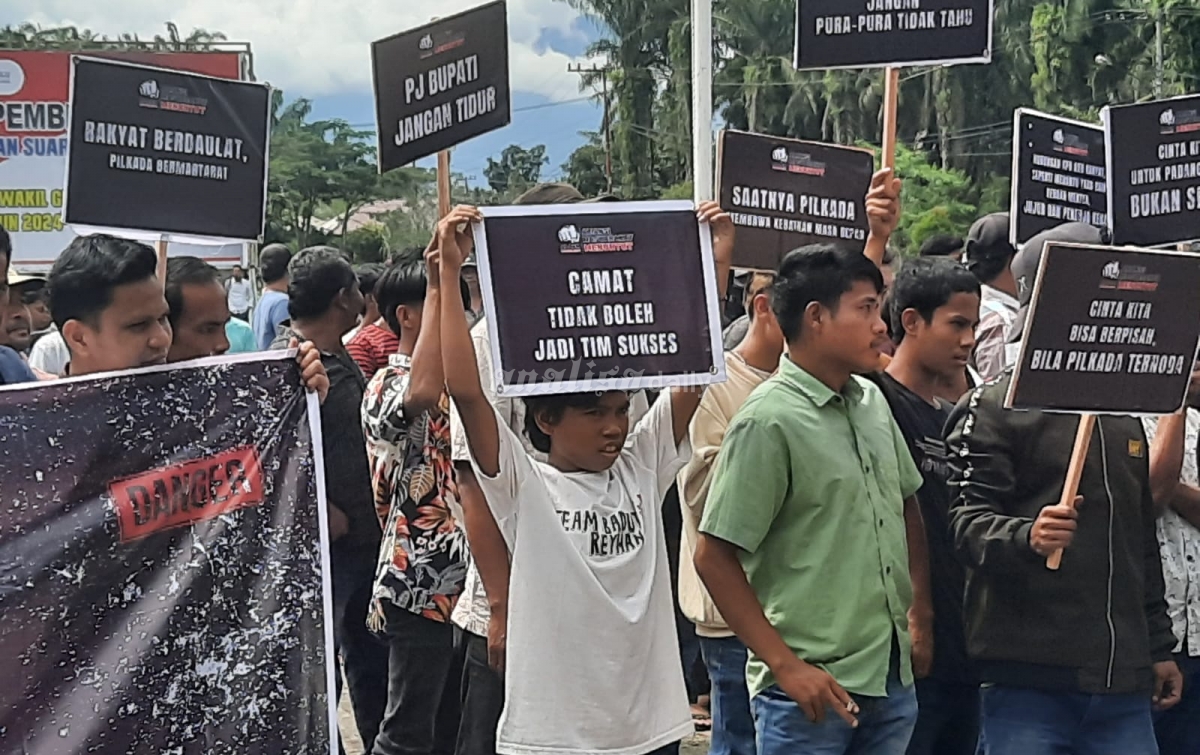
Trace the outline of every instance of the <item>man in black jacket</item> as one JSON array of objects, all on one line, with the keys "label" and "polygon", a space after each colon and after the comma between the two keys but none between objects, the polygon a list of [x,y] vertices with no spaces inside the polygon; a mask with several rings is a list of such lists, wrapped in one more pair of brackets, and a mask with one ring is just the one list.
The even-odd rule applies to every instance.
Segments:
[{"label": "man in black jacket", "polygon": [[[951,483],[956,492],[949,516],[955,549],[967,566],[965,617],[969,653],[983,682],[983,724],[990,755],[1156,755],[1151,706],[1164,709],[1178,702],[1183,680],[1171,656],[1175,643],[1166,609],[1148,467],[1148,443],[1138,419],[1106,416],[1098,420],[1080,483],[1077,508],[1059,505],[1078,422],[1075,416],[1003,409],[1012,375],[1011,371],[998,381],[977,389],[961,401],[947,424]],[[1031,239],[1012,266],[1036,269],[1046,237]],[[1095,229],[1063,227],[1047,233],[1057,240],[1097,241]],[[1060,571],[1048,570],[1045,559],[1059,548],[1066,549]]]}]

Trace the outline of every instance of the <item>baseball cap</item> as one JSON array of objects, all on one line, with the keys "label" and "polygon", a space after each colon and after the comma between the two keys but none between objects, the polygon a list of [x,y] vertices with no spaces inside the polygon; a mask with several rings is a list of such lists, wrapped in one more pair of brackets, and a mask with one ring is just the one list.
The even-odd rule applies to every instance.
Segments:
[{"label": "baseball cap", "polygon": [[1047,242],[1069,242],[1091,244],[1107,244],[1104,233],[1097,227],[1085,223],[1071,222],[1049,229],[1031,238],[1022,248],[1012,260],[1011,269],[1018,291],[1019,312],[1009,338],[1010,344],[1022,341],[1026,317],[1032,298],[1038,270]]},{"label": "baseball cap", "polygon": [[10,267],[8,271],[7,280],[8,286],[13,287],[28,284],[36,283],[44,286],[47,278],[43,275],[39,274],[19,273],[15,268]]},{"label": "baseball cap", "polygon": [[1010,216],[1006,213],[993,213],[979,219],[971,226],[965,244],[963,263],[974,272],[977,267],[985,262],[1011,259],[1016,251],[1009,240]]}]

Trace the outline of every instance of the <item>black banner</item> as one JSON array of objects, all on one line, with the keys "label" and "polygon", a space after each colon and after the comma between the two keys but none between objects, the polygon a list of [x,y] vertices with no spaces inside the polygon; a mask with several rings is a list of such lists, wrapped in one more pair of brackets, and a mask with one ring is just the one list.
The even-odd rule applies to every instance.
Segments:
[{"label": "black banner", "polygon": [[1146,246],[1157,246],[1200,239],[1200,94],[1144,104],[1106,108],[1102,113],[1108,142],[1108,172],[1111,188],[1109,213],[1113,243]]},{"label": "black banner", "polygon": [[864,243],[869,229],[864,204],[874,168],[874,158],[870,151],[734,131],[723,131],[719,143],[719,189],[721,206],[730,213],[738,227],[733,267],[775,271],[786,253],[805,244],[828,242]]},{"label": "black banner", "polygon": [[1113,414],[1169,414],[1181,409],[1190,378],[1200,332],[1200,255],[1051,242],[1047,245],[1040,264],[1017,367],[1008,396],[1009,408]]},{"label": "black banner", "polygon": [[1104,131],[1101,126],[1061,118],[1027,109],[1017,109],[1014,119],[1011,224],[1011,241],[1014,246],[1020,245],[1042,232],[1067,222],[1081,222],[1101,228],[1107,228],[1106,156]]},{"label": "black banner", "polygon": [[378,168],[384,173],[508,124],[511,120],[506,3],[500,0],[373,43],[372,50],[379,142]]},{"label": "black banner", "polygon": [[993,0],[797,0],[795,68],[803,69],[857,68],[989,62],[991,57]]},{"label": "black banner", "polygon": [[227,80],[130,63],[77,57],[72,60],[70,140],[64,219],[69,224],[255,241],[261,239],[265,221],[270,88],[262,84]]},{"label": "black banner", "polygon": [[294,359],[284,356],[217,359],[178,369],[159,368],[0,390],[0,422],[4,439],[0,481],[6,500],[0,519],[0,752],[36,755],[211,753],[330,755],[331,676],[326,669],[325,594],[317,473],[313,449],[321,446],[309,422],[317,403],[306,398]]},{"label": "black banner", "polygon": [[511,396],[598,390],[626,390],[721,381],[724,373],[710,237],[707,227],[701,228],[691,202],[644,202],[585,205],[482,208],[486,220],[474,230],[486,306],[499,392]]}]

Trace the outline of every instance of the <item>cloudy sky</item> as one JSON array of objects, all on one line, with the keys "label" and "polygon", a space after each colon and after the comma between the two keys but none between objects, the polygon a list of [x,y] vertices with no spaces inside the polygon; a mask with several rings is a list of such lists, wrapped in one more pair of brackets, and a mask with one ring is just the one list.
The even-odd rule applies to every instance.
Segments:
[{"label": "cloudy sky", "polygon": [[[72,25],[112,37],[127,32],[148,38],[165,33],[165,21],[174,21],[184,36],[194,27],[224,32],[230,40],[252,44],[256,77],[284,90],[288,99],[299,96],[313,98],[317,117],[338,117],[364,128],[374,128],[374,108],[371,84],[370,42],[476,5],[480,0],[173,0],[5,0],[0,3],[0,25],[30,22],[46,27]],[[551,159],[544,175],[554,178],[571,150],[581,142],[578,131],[599,129],[599,108],[581,98],[577,75],[567,72],[569,62],[583,62],[582,53],[596,34],[593,26],[561,0],[508,0],[511,70],[515,109],[512,126],[461,146],[454,155],[454,169],[483,180],[482,170],[487,156],[496,155],[508,144],[547,144]]]}]

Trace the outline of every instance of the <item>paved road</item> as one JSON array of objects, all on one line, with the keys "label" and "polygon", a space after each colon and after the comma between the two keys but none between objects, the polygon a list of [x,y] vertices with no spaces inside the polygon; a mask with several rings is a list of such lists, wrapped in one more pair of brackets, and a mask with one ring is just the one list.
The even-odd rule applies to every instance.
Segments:
[{"label": "paved road", "polygon": [[[339,708],[339,714],[342,731],[349,733],[344,743],[347,755],[364,755],[361,741],[357,735],[347,696],[344,695]],[[709,748],[709,739],[707,735],[698,735],[683,743],[681,750],[681,755],[707,755]]]}]

